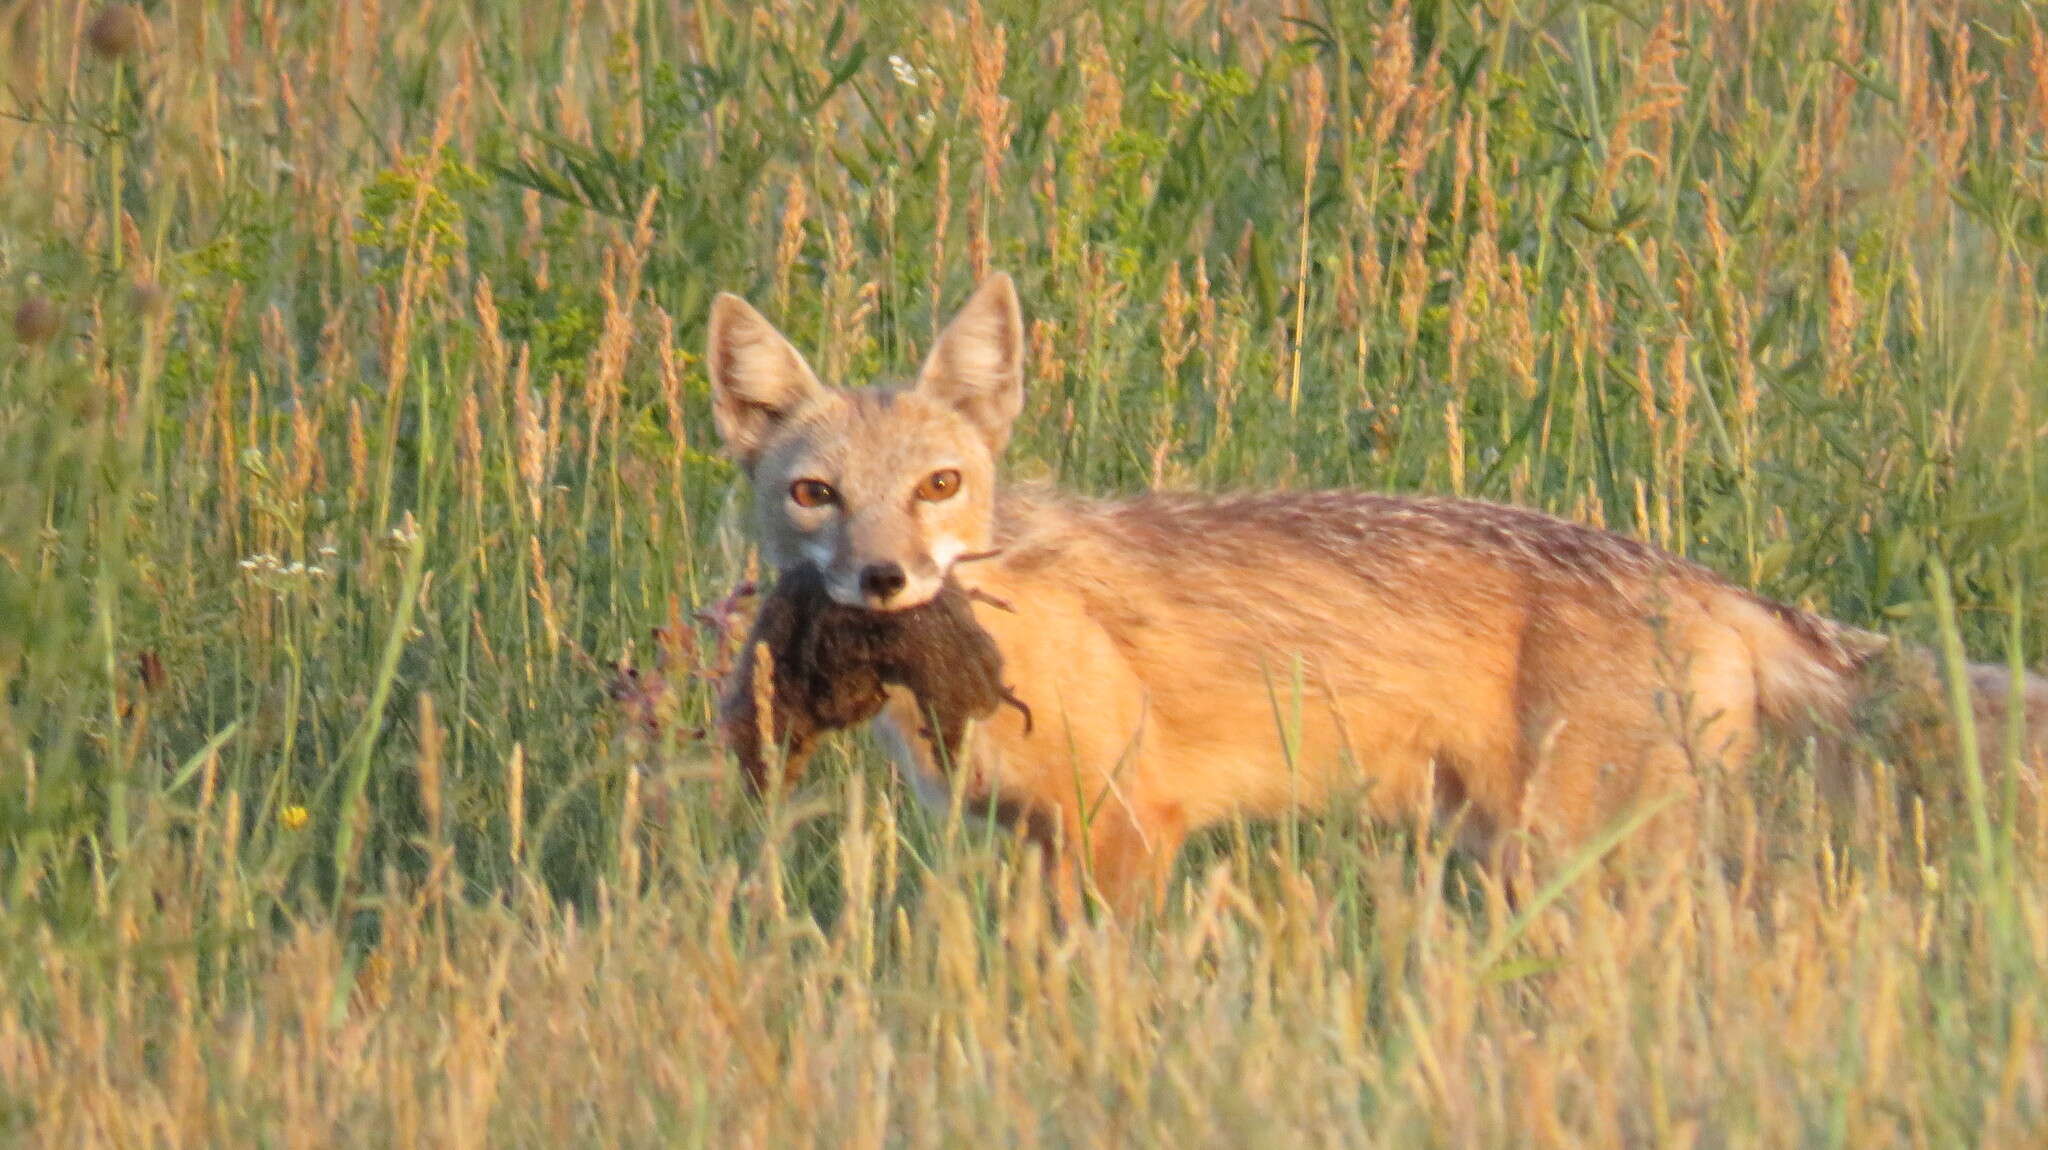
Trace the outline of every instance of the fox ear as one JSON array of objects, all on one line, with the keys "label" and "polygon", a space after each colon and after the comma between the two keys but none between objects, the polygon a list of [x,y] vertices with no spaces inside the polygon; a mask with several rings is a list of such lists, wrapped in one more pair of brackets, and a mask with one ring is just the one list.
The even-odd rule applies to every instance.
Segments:
[{"label": "fox ear", "polygon": [[1009,438],[1012,423],[1022,408],[1024,330],[1016,289],[1009,275],[997,272],[986,279],[939,336],[920,373],[917,390],[954,408],[981,432],[992,453],[1000,453]]},{"label": "fox ear", "polygon": [[801,355],[762,314],[735,294],[721,293],[713,300],[708,327],[706,363],[711,385],[714,421],[727,450],[749,472],[778,424],[825,390]]}]

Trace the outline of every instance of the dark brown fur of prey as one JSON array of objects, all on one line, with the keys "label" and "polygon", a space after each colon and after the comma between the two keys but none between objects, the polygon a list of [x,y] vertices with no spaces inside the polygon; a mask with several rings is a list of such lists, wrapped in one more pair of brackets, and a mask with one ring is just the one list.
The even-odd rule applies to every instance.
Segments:
[{"label": "dark brown fur of prey", "polygon": [[882,711],[888,686],[908,688],[918,700],[927,725],[924,733],[944,763],[956,761],[969,721],[990,715],[1004,702],[1030,714],[1002,683],[1002,655],[970,611],[969,594],[950,579],[930,603],[888,613],[845,606],[830,598],[817,572],[803,567],[782,573],[766,598],[720,695],[719,730],[757,790],[769,782],[754,687],[757,648],[765,645],[772,658],[772,722],[768,733],[785,751],[788,776],[793,777],[822,734],[859,724]]}]

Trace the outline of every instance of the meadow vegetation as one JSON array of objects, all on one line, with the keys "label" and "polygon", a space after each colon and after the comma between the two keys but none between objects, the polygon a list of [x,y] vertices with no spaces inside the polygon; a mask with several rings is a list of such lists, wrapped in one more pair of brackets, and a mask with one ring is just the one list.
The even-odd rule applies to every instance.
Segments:
[{"label": "meadow vegetation", "polygon": [[[1514,906],[1430,831],[1335,816],[1219,832],[1192,849],[1158,922],[1052,931],[1034,866],[989,826],[917,807],[862,738],[838,738],[794,794],[756,803],[691,729],[705,724],[719,641],[691,619],[750,569],[696,354],[715,290],[747,294],[837,382],[902,377],[984,270],[1017,275],[1030,322],[1029,396],[1008,468],[1090,492],[1347,484],[1525,502],[1655,541],[1773,595],[1936,648],[2037,667],[2048,644],[2048,27],[2037,7],[1962,0],[1689,0],[1677,3],[1254,2],[433,0],[416,4],[8,2],[0,16],[0,816],[0,1139],[23,1144],[749,1144],[2025,1145],[2048,1129],[2048,831],[2030,779],[1995,755],[1859,756],[1868,786],[1830,806],[1800,745],[1707,784],[1700,851],[1565,871]],[[643,671],[624,701],[606,691],[620,660]]]}]

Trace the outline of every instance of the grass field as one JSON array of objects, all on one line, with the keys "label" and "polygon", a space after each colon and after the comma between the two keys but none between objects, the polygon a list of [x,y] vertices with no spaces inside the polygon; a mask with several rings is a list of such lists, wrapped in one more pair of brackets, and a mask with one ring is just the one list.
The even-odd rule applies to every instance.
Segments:
[{"label": "grass field", "polygon": [[[1009,470],[1090,491],[1340,484],[1511,499],[1627,531],[1847,621],[2038,668],[2048,647],[2048,14],[2016,3],[1146,3],[991,0],[980,8],[659,0],[153,3],[108,14],[73,0],[0,1],[0,301],[0,999],[0,1140],[26,1144],[2023,1145],[2048,1138],[2048,822],[2005,762],[1875,761],[1860,801],[1824,805],[1801,747],[1707,786],[1707,843],[1666,865],[1575,871],[1516,909],[1432,836],[1344,817],[1228,829],[1191,850],[1160,922],[1051,932],[1033,870],[1006,839],[916,806],[862,738],[838,739],[800,791],[766,806],[747,799],[718,755],[674,733],[706,720],[711,642],[687,623],[749,564],[696,353],[713,291],[746,293],[839,381],[905,373],[985,268],[1017,275],[1031,328],[1030,393]],[[662,657],[661,737],[605,697],[611,662]]]}]

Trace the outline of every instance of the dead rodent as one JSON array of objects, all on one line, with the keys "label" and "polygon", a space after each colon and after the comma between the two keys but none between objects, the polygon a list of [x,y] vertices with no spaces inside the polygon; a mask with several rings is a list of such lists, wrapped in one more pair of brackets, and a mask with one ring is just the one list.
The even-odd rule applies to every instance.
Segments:
[{"label": "dead rodent", "polygon": [[989,715],[1004,702],[1020,708],[1029,727],[1030,713],[1002,684],[1002,658],[991,637],[973,618],[969,593],[949,579],[932,601],[912,608],[883,612],[845,606],[830,598],[817,571],[801,568],[784,572],[766,598],[721,694],[718,725],[725,743],[737,754],[750,781],[758,788],[767,782],[754,684],[757,647],[765,645],[773,660],[771,737],[785,750],[789,773],[794,776],[822,733],[853,726],[874,716],[885,706],[887,686],[901,686],[915,694],[924,712],[927,736],[944,762],[951,763],[959,753],[968,721]]}]

